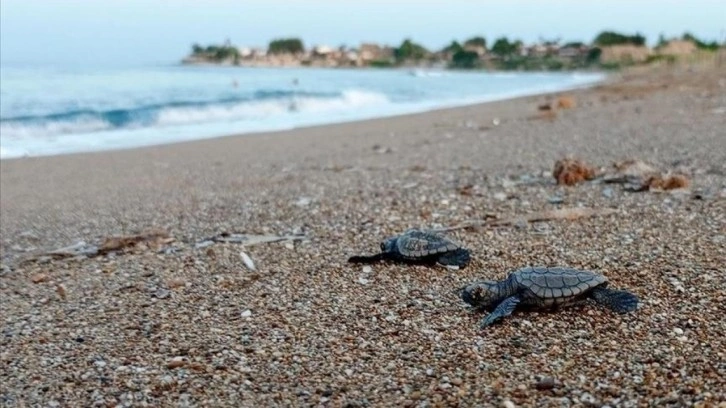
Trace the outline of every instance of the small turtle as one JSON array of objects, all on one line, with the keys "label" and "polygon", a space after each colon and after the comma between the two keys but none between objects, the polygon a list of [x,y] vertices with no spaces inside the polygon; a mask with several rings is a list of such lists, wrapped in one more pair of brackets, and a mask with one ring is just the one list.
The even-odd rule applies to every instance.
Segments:
[{"label": "small turtle", "polygon": [[464,268],[470,261],[470,252],[457,243],[438,233],[428,230],[410,229],[399,235],[390,237],[381,242],[380,246],[382,252],[371,256],[352,256],[348,261],[352,263],[372,263],[381,260],[388,260],[407,263],[426,264],[432,265],[438,263],[444,265]]},{"label": "small turtle", "polygon": [[633,311],[637,308],[639,300],[635,295],[626,291],[615,290],[607,288],[608,282],[607,278],[594,272],[563,267],[527,267],[511,272],[506,280],[498,281],[478,281],[464,287],[461,293],[462,301],[479,310],[490,310],[490,314],[482,320],[480,327],[483,328],[511,314],[518,305],[534,309],[554,309],[590,298],[599,304],[617,313],[624,313]]}]

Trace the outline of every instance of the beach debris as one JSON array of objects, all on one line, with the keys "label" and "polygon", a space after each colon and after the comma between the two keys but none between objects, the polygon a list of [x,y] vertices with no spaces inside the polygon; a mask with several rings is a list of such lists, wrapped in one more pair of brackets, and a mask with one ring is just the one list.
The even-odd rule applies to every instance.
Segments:
[{"label": "beach debris", "polygon": [[386,260],[397,262],[433,265],[437,264],[444,265],[456,265],[463,268],[469,263],[470,257],[469,250],[438,232],[430,230],[424,230],[412,228],[400,234],[387,238],[380,243],[381,252],[370,256],[352,256],[347,261],[351,263],[371,263]]},{"label": "beach debris", "polygon": [[60,259],[72,257],[83,256],[92,257],[98,255],[98,247],[93,245],[89,245],[84,241],[80,241],[75,244],[65,247],[50,251],[43,254],[38,257],[44,256],[48,256],[54,259]]},{"label": "beach debris", "polygon": [[166,231],[154,229],[137,234],[125,236],[109,237],[105,239],[98,249],[98,255],[102,255],[111,252],[122,251],[126,251],[141,247],[145,247],[150,249],[159,250],[165,245],[175,241]]},{"label": "beach debris", "polygon": [[689,187],[690,181],[684,175],[678,174],[673,175],[659,176],[653,176],[648,179],[646,184],[649,186],[649,189],[664,190],[670,190],[681,189]]},{"label": "beach debris", "polygon": [[277,235],[264,235],[244,234],[223,232],[215,236],[201,240],[194,246],[199,247],[203,244],[202,248],[211,245],[206,242],[219,243],[231,243],[244,244],[245,246],[249,246],[266,243],[270,243],[288,241],[306,240],[308,238],[304,234],[286,235],[279,236]]},{"label": "beach debris", "polygon": [[256,270],[255,265],[253,261],[249,255],[242,251],[241,253],[240,251],[240,255],[245,265],[249,270],[254,271]]},{"label": "beach debris", "polygon": [[571,186],[581,182],[594,179],[596,174],[595,169],[589,166],[580,160],[571,158],[567,158],[556,161],[553,171],[553,175],[559,185],[564,185]]},{"label": "beach debris", "polygon": [[561,96],[557,98],[556,105],[558,109],[571,109],[575,107],[576,106],[574,97],[565,95],[567,96]]},{"label": "beach debris", "polygon": [[654,191],[664,191],[684,189],[690,187],[690,181],[685,175],[679,174],[662,173],[655,167],[643,161],[634,159],[631,159],[613,164],[614,171],[610,174],[606,174],[601,180],[605,183],[615,183],[624,184],[624,189],[631,192]]},{"label": "beach debris", "polygon": [[482,227],[522,226],[536,222],[563,220],[573,221],[578,219],[609,215],[615,213],[616,209],[606,208],[568,207],[532,213],[527,215],[508,217],[510,218],[493,218],[482,220],[470,220],[455,226],[435,229],[435,231],[445,232],[449,231]]}]

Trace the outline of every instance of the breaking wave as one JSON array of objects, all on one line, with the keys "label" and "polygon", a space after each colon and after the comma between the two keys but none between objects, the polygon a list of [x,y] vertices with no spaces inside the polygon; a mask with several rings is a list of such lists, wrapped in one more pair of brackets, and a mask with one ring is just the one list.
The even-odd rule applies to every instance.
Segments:
[{"label": "breaking wave", "polygon": [[52,137],[56,135],[89,133],[99,131],[175,126],[215,122],[249,120],[263,120],[282,115],[293,115],[299,113],[325,113],[339,111],[349,111],[368,106],[373,106],[388,103],[388,98],[383,93],[355,90],[348,90],[337,93],[273,90],[258,90],[250,95],[207,101],[191,101],[187,100],[171,101],[161,104],[152,104],[123,109],[75,109],[47,114],[10,117],[0,119],[0,132],[4,137],[15,138]]}]

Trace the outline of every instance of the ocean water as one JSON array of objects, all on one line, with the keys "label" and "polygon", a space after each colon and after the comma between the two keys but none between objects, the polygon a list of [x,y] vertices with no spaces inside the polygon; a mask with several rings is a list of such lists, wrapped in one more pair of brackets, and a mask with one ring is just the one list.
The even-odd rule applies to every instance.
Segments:
[{"label": "ocean water", "polygon": [[404,114],[586,86],[603,79],[603,75],[578,73],[492,73],[412,70],[296,69],[287,68],[273,69],[228,67],[156,66],[156,67],[107,69],[2,67],[0,74],[0,158],[47,155],[134,147],[263,131],[283,130],[298,127]]}]

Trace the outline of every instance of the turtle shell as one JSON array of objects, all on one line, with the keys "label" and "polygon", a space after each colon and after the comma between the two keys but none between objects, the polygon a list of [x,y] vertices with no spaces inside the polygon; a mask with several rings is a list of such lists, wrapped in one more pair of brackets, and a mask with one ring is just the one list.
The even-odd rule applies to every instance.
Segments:
[{"label": "turtle shell", "polygon": [[525,288],[530,290],[532,294],[548,303],[561,303],[584,294],[595,287],[608,283],[605,276],[588,271],[559,267],[543,268],[545,267],[530,267],[517,270],[512,274],[520,288]]},{"label": "turtle shell", "polygon": [[396,242],[396,248],[401,255],[408,258],[421,258],[438,254],[442,254],[459,249],[461,246],[443,235],[428,231],[412,229],[405,232],[399,236]]}]

